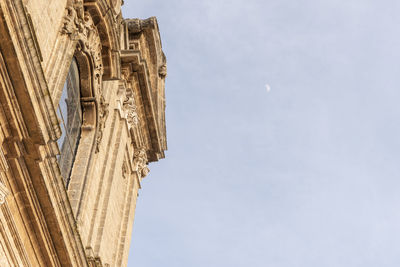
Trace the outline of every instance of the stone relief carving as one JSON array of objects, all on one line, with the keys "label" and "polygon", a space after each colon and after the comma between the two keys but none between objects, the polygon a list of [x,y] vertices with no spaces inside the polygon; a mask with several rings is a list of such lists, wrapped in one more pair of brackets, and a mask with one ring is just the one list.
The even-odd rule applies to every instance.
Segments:
[{"label": "stone relief carving", "polygon": [[147,163],[148,161],[146,151],[144,148],[139,148],[134,154],[134,158],[133,163],[134,167],[139,175],[143,178],[148,175],[148,174],[150,171],[148,167],[147,168]]},{"label": "stone relief carving", "polygon": [[164,53],[162,51],[161,54],[162,52],[161,63],[159,67],[158,73],[160,78],[165,79],[167,75],[167,66],[166,57]]},{"label": "stone relief carving", "polygon": [[103,133],[106,121],[108,117],[109,112],[108,107],[109,107],[109,103],[106,103],[104,97],[102,96],[100,97],[99,110],[99,115],[98,132],[96,140],[96,153],[99,152],[100,145],[103,135]]},{"label": "stone relief carving", "polygon": [[66,34],[70,36],[71,40],[78,41],[78,48],[87,53],[92,57],[94,65],[95,78],[101,77],[103,71],[101,49],[102,49],[101,42],[97,29],[89,13],[83,11],[83,4],[78,2],[74,7],[68,7],[66,10],[66,15],[64,16],[64,20],[61,31],[62,34]]},{"label": "stone relief carving", "polygon": [[159,74],[160,78],[165,79],[165,78],[167,74],[167,68],[166,64],[162,64],[159,68]]},{"label": "stone relief carving", "polygon": [[155,17],[151,17],[149,18],[144,20],[138,19],[130,19],[124,20],[127,22],[127,26],[130,33],[139,33],[143,31],[145,29],[154,29],[156,25],[156,21]]},{"label": "stone relief carving", "polygon": [[98,131],[96,139],[96,152],[99,152],[99,147],[102,139],[104,127],[108,116],[108,108],[109,104],[105,102],[101,89],[101,78],[103,74],[102,53],[101,55],[102,46],[98,31],[89,13],[84,11],[82,0],[77,0],[73,7],[67,7],[62,27],[61,33],[70,36],[70,39],[77,42],[77,49],[82,51],[89,55],[93,62],[94,66],[93,73],[95,81],[94,85],[97,92],[99,93],[100,97],[98,110],[99,114]]},{"label": "stone relief carving", "polygon": [[134,100],[132,96],[127,96],[124,102],[123,103],[123,110],[127,117],[127,121],[130,127],[132,127],[138,124],[139,118],[138,120],[137,108]]}]

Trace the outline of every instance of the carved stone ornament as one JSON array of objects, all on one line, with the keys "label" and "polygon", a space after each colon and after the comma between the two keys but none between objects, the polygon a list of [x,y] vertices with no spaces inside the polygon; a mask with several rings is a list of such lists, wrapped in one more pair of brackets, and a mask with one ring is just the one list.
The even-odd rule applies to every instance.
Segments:
[{"label": "carved stone ornament", "polygon": [[9,193],[9,191],[8,190],[4,184],[0,182],[0,205],[4,204],[6,199],[6,197]]},{"label": "carved stone ornament", "polygon": [[138,120],[137,108],[134,100],[133,97],[129,96],[128,95],[123,103],[123,110],[125,113],[127,117],[127,121],[130,127],[132,127],[138,124],[139,118]]},{"label": "carved stone ornament", "polygon": [[142,149],[138,149],[134,154],[134,158],[133,163],[134,167],[139,175],[143,178],[148,175],[148,174],[150,171],[148,167],[147,166],[148,161],[146,152],[144,148],[140,148]]},{"label": "carved stone ornament", "polygon": [[162,61],[159,67],[158,73],[160,78],[165,79],[167,75],[167,66],[166,57],[164,53],[162,51]]},{"label": "carved stone ornament", "polygon": [[154,29],[156,25],[156,21],[155,17],[151,17],[149,18],[144,20],[138,19],[128,19],[126,20],[129,32],[132,33],[139,33],[146,29]]},{"label": "carved stone ornament", "polygon": [[66,13],[64,17],[64,21],[62,26],[61,33],[70,36],[71,40],[78,41],[78,49],[79,49],[89,54],[93,58],[95,76],[98,77],[102,75],[103,71],[102,58],[101,51],[102,47],[100,38],[96,27],[89,13],[84,11],[83,7],[83,3],[78,0],[74,7],[70,7],[66,8]]},{"label": "carved stone ornament", "polygon": [[122,175],[125,180],[128,176],[128,167],[126,162],[125,159],[122,165]]},{"label": "carved stone ornament", "polygon": [[143,178],[147,176],[149,174],[150,170],[147,166],[147,164],[143,169],[142,167],[141,174],[142,179]]},{"label": "carved stone ornament", "polygon": [[108,107],[109,107],[109,103],[106,103],[104,97],[102,96],[100,97],[99,110],[99,116],[98,131],[96,141],[96,153],[99,152],[100,145],[103,135],[103,133],[106,121],[108,117],[109,112]]}]

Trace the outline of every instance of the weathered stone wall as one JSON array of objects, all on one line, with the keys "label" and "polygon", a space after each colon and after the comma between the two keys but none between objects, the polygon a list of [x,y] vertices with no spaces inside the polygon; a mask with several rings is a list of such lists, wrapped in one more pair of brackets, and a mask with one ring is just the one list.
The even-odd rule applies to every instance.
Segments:
[{"label": "weathered stone wall", "polygon": [[133,174],[133,160],[134,148],[132,144],[126,115],[122,109],[123,101],[120,94],[115,94],[119,89],[120,81],[105,81],[103,85],[105,100],[109,105],[109,109],[110,113],[106,121],[102,139],[99,149],[99,153],[96,156],[93,171],[88,182],[88,187],[90,190],[82,201],[82,209],[77,217],[78,224],[83,242],[86,246],[92,250],[95,255],[101,255],[103,263],[111,264],[111,266],[120,266],[115,263],[122,261],[121,257],[127,249],[124,247],[129,247],[129,240],[126,236],[127,228],[132,226],[132,219],[136,202],[136,198],[139,187],[139,180],[136,174]]},{"label": "weathered stone wall", "polygon": [[[148,174],[147,164],[164,157],[166,148],[164,82],[166,74],[166,63],[155,18],[144,20],[122,20],[119,0],[0,0],[0,266],[126,266],[137,197],[141,181]],[[60,150],[56,142],[61,133],[60,121],[55,112],[73,56],[77,61],[80,74],[80,89],[83,120],[80,139],[68,187],[64,183],[56,158]]]},{"label": "weathered stone wall", "polygon": [[47,66],[53,47],[54,47],[63,18],[65,10],[67,4],[67,0],[46,1],[40,0],[26,0],[26,9],[31,18],[32,22],[33,29],[36,35],[42,57],[43,57],[43,66]]}]

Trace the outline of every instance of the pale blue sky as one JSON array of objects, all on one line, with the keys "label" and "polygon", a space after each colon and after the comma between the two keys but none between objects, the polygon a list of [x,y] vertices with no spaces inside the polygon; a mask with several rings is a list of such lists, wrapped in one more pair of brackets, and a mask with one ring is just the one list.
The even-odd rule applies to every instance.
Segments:
[{"label": "pale blue sky", "polygon": [[[166,87],[168,151],[164,160],[150,165],[151,173],[143,182],[138,201],[129,262],[129,266],[149,267],[400,267],[400,105],[400,1],[346,0],[206,0],[200,1],[162,0],[131,1],[125,0],[124,17],[158,17],[164,51],[168,61],[168,74]],[[264,84],[269,84],[272,89],[268,94]]]}]

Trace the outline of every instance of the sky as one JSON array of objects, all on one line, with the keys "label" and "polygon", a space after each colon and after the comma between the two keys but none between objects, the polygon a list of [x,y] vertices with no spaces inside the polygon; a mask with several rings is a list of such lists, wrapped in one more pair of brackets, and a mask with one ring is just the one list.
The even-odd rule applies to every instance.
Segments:
[{"label": "sky", "polygon": [[400,107],[398,103],[400,96],[400,2],[393,0],[198,0],[160,0],[132,1],[126,0],[122,10],[125,18],[157,17],[168,68],[166,84],[166,114],[168,149],[165,159],[150,164],[151,173],[142,183],[137,205],[128,266],[153,267],[394,267],[400,266]]}]

